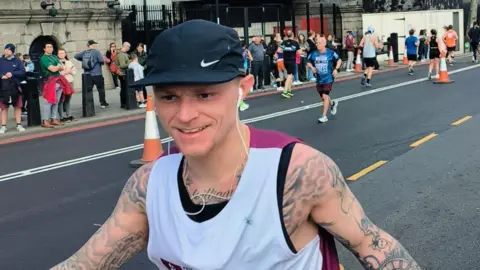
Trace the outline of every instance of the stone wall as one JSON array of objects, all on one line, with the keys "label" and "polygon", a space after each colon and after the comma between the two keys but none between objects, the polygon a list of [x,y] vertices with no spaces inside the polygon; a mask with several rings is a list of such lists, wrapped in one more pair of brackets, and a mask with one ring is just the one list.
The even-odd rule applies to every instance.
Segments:
[{"label": "stone wall", "polygon": [[[104,54],[108,48],[109,43],[114,42],[121,45],[121,20],[126,14],[117,15],[114,10],[107,9],[105,0],[61,1],[55,1],[55,6],[58,10],[57,16],[52,18],[45,11],[40,8],[40,1],[36,0],[2,0],[0,3],[0,24],[2,28],[0,35],[0,44],[12,43],[17,46],[17,52],[27,55],[30,51],[30,46],[35,39],[40,36],[51,36],[57,42],[57,46],[65,48],[72,61],[76,66],[78,70],[74,85],[77,90],[81,90],[81,63],[73,59],[73,55],[78,52],[86,49],[86,45],[88,40],[92,39],[98,42],[97,48]],[[107,89],[113,87],[112,79],[108,71],[107,67],[104,67],[104,75]]]},{"label": "stone wall", "polygon": [[362,8],[360,7],[341,7],[340,10],[341,10],[342,18],[342,29],[344,34],[347,31],[353,31],[356,35],[358,37],[363,36],[364,31],[362,27]]}]

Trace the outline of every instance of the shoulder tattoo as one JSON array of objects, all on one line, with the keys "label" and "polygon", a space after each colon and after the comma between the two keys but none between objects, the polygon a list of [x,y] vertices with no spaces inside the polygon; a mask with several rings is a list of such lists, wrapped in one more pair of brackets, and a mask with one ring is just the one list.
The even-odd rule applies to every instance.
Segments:
[{"label": "shoulder tattoo", "polygon": [[[312,202],[317,201],[321,198],[324,193],[326,181],[321,182],[316,180],[326,178],[329,173],[329,170],[325,163],[324,155],[318,152],[312,153],[314,151],[302,152],[295,152],[299,145],[296,145],[292,155],[292,159],[290,163],[285,182],[283,202],[283,217],[286,229],[289,235],[292,235],[303,221],[307,220],[310,212]],[[307,179],[316,179],[313,182]],[[303,149],[305,146],[300,145]]]}]

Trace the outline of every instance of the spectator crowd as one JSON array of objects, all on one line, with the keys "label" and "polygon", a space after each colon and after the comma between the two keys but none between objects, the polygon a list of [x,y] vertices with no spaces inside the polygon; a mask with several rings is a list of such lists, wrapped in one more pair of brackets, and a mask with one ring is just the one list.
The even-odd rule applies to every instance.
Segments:
[{"label": "spectator crowd", "polygon": [[[46,42],[43,53],[36,68],[29,55],[18,53],[14,44],[6,44],[0,60],[0,105],[1,117],[0,134],[7,132],[8,109],[12,106],[17,130],[21,132],[26,130],[22,125],[22,115],[28,115],[28,102],[24,94],[27,77],[39,71],[43,78],[41,114],[43,128],[53,128],[74,121],[71,111],[71,99],[74,92],[73,82],[77,71],[76,66],[69,57],[65,49],[60,48],[54,53],[54,44]],[[244,69],[255,77],[255,81],[252,91],[260,91],[265,89],[266,84],[283,92],[284,97],[291,96],[291,87],[316,80],[315,76],[307,66],[308,58],[317,48],[315,41],[322,35],[310,30],[306,36],[289,31],[283,38],[278,34],[270,36],[268,44],[263,36],[254,36],[251,42],[242,41],[244,52]],[[84,74],[91,74],[92,82],[98,92],[98,101],[101,108],[106,110],[110,106],[106,99],[103,66],[107,66],[115,88],[120,92],[120,108],[126,108],[125,91],[127,90],[126,79],[127,70],[132,68],[135,81],[141,79],[147,71],[145,45],[139,42],[134,49],[129,42],[125,42],[118,48],[116,43],[111,43],[105,53],[98,51],[94,40],[89,40],[84,51],[76,53],[73,58],[80,63]],[[446,26],[443,38],[436,38],[436,31],[420,30],[417,38],[413,29],[409,33],[409,63],[412,74],[415,61],[431,61],[429,72],[434,68],[438,70],[438,56],[435,52],[436,44],[446,44],[449,64],[453,64],[454,60],[455,43],[458,39],[457,33],[452,30],[452,26]],[[325,36],[327,43],[326,47],[341,56],[343,64],[342,70],[346,72],[354,72],[355,57],[362,44],[357,44],[357,38],[353,31],[347,31],[344,40],[335,40],[335,36],[330,34]],[[474,52],[472,61],[476,62],[480,31],[476,22],[467,34]],[[146,107],[147,90],[143,87],[135,90],[138,107]],[[375,54],[373,61],[374,70],[380,68]],[[240,110],[248,109],[248,104],[242,102]],[[376,54],[382,50],[379,45]],[[379,39],[378,44],[384,45]],[[372,34],[372,30],[365,33]]]},{"label": "spectator crowd", "polygon": [[[9,107],[13,107],[16,129],[19,133],[26,130],[22,125],[22,115],[26,116],[28,112],[28,103],[25,93],[26,78],[30,76],[34,77],[40,75],[43,79],[40,96],[42,128],[51,128],[64,125],[75,120],[71,112],[71,99],[74,92],[74,77],[78,72],[76,66],[70,59],[65,49],[60,48],[54,53],[54,44],[46,42],[43,47],[44,54],[40,57],[37,68],[31,60],[30,55],[18,53],[14,44],[5,45],[3,54],[0,58],[0,109],[1,113],[0,134],[8,132],[7,124]],[[73,58],[81,63],[83,73],[91,75],[91,80],[98,92],[98,101],[102,109],[106,109],[110,106],[106,99],[103,66],[106,65],[112,78],[115,88],[120,91],[120,108],[126,108],[125,92],[127,88],[126,79],[127,70],[132,68],[134,75],[134,80],[142,79],[147,69],[145,62],[146,56],[144,44],[139,43],[132,52],[130,43],[124,42],[119,49],[115,43],[111,43],[108,50],[103,54],[96,49],[97,41],[89,40],[84,51],[76,53]],[[138,108],[146,107],[147,92],[145,88],[135,89]]]},{"label": "spectator crowd", "polygon": [[[325,36],[311,31],[306,36],[300,33],[296,35],[290,31],[291,37],[288,33],[282,38],[278,33],[269,37],[268,44],[263,36],[254,36],[251,42],[241,41],[244,48],[244,68],[255,77],[255,82],[252,91],[260,91],[264,89],[266,83],[280,91],[284,91],[288,68],[284,57],[284,43],[287,39],[297,42],[300,48],[295,56],[293,71],[293,86],[299,85],[315,80],[315,75],[307,68],[308,56],[317,49],[315,43],[316,37]],[[438,66],[439,56],[432,54],[431,48],[435,49],[435,43],[432,47],[429,41],[437,39],[436,29],[429,30],[421,29],[418,33],[412,28],[406,37],[405,51],[408,55],[412,63],[430,61],[431,65],[430,71]],[[326,34],[327,48],[336,52],[342,59],[343,64],[341,70],[347,72],[354,72],[354,67],[358,50],[363,50],[362,44],[353,31],[346,31],[344,40],[337,40],[333,34]],[[453,25],[444,26],[444,34],[438,38],[438,43],[446,47],[448,64],[453,64],[456,50],[455,44],[459,37],[453,29]],[[388,53],[391,43],[390,37],[384,42],[374,35],[379,46],[375,48],[374,56],[371,62],[374,70],[379,70],[378,55]],[[480,28],[476,22],[466,35],[470,38],[473,55],[472,61],[477,61],[477,53],[480,36]],[[362,60],[362,69],[366,70],[367,66],[363,60],[363,53],[359,53]],[[373,25],[362,36],[373,34]],[[399,52],[403,54],[403,44],[399,44]],[[410,42],[417,45],[409,46]],[[411,48],[406,52],[407,46]]]}]

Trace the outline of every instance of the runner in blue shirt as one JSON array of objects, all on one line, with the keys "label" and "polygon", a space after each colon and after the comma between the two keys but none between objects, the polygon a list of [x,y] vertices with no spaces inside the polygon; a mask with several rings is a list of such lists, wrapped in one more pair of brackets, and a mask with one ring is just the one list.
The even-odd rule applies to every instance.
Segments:
[{"label": "runner in blue shirt", "polygon": [[409,32],[409,36],[405,41],[405,45],[407,49],[407,53],[408,63],[409,67],[408,72],[409,75],[413,75],[414,71],[413,72],[413,67],[416,63],[418,59],[417,52],[417,48],[419,45],[419,40],[415,35],[414,37],[415,30],[411,29]]},{"label": "runner in blue shirt", "polygon": [[337,74],[337,70],[341,67],[342,62],[338,55],[335,51],[326,48],[326,41],[325,37],[319,37],[316,41],[316,45],[318,49],[310,54],[309,61],[307,65],[317,77],[316,84],[316,89],[323,101],[323,115],[317,120],[321,123],[328,122],[327,113],[330,106],[331,111],[331,115],[335,115],[337,111],[338,101],[332,100],[329,96],[335,78]]}]

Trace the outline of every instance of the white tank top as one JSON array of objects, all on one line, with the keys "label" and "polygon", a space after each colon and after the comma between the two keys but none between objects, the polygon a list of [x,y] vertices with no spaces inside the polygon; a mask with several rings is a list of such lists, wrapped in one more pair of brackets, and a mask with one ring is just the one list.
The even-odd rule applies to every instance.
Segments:
[{"label": "white tank top", "polygon": [[292,139],[280,133],[272,131],[261,131],[250,127],[251,133],[251,140],[249,157],[238,186],[232,198],[216,216],[204,222],[195,222],[185,213],[180,197],[178,177],[179,168],[183,156],[177,153],[165,156],[156,161],[151,171],[148,186],[146,203],[149,226],[148,257],[159,269],[176,270],[244,270],[249,269],[262,270],[273,269],[286,270],[297,269],[306,270],[313,269],[317,270],[322,269],[322,256],[320,250],[320,236],[316,237],[297,253],[292,252],[288,245],[282,227],[283,223],[277,199],[277,175],[282,150],[279,146]]},{"label": "white tank top", "polygon": [[375,58],[376,56],[376,52],[375,45],[372,41],[372,34],[367,34],[366,36],[365,34],[365,39],[363,51],[363,57],[366,58]]}]

